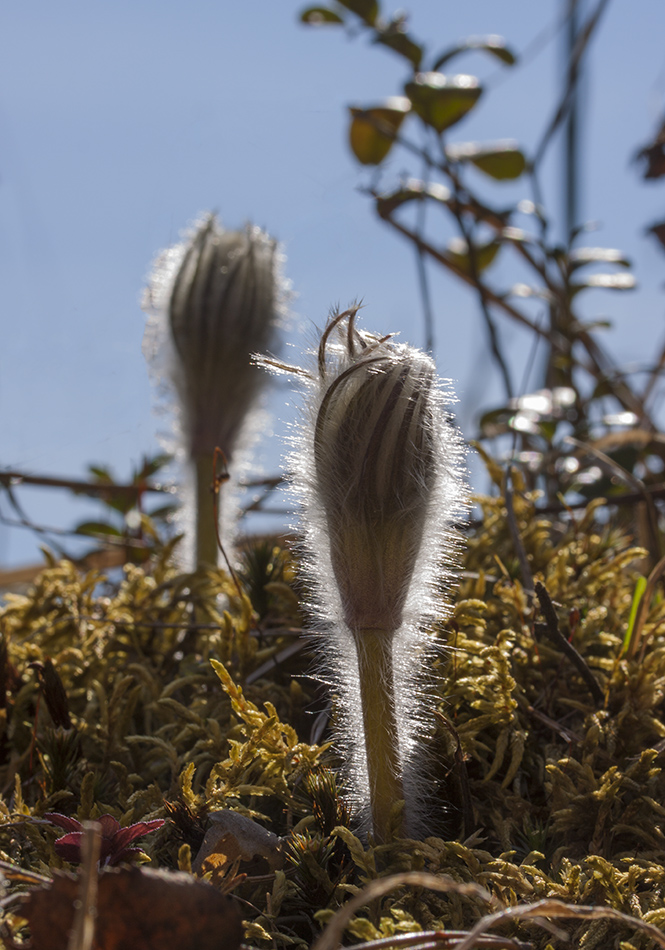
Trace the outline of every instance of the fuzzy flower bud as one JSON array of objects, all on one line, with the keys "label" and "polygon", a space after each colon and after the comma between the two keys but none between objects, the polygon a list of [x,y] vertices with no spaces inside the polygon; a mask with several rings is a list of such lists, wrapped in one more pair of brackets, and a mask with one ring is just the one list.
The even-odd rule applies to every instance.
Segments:
[{"label": "fuzzy flower bud", "polygon": [[249,360],[256,348],[270,348],[275,332],[277,300],[276,265],[276,242],[260,229],[249,226],[243,231],[224,231],[214,215],[208,215],[184,247],[181,262],[173,281],[169,305],[169,318],[173,341],[180,365],[173,376],[182,400],[191,455],[212,454],[218,445],[230,459],[246,415],[262,384],[261,376]]},{"label": "fuzzy flower bud", "polygon": [[431,395],[434,374],[431,360],[416,351],[397,352],[387,348],[365,357],[350,352],[353,362],[329,383],[318,412],[314,436],[317,496],[325,514],[330,542],[330,556],[342,602],[345,622],[351,631],[373,628],[395,631],[400,625],[431,502],[431,491],[435,477]]},{"label": "fuzzy flower bud", "polygon": [[390,838],[398,802],[405,801],[404,826],[413,835],[419,831],[427,785],[419,766],[423,737],[431,733],[433,719],[427,673],[436,650],[429,627],[447,614],[442,596],[456,558],[457,538],[452,523],[465,511],[466,491],[461,474],[462,442],[443,405],[443,396],[432,359],[420,351],[355,329],[357,307],[332,317],[321,337],[316,374],[264,360],[275,369],[295,373],[308,379],[305,425],[292,460],[292,482],[302,506],[304,535],[303,563],[310,583],[322,671],[336,698],[338,733],[348,764],[348,783],[353,805],[379,841]]},{"label": "fuzzy flower bud", "polygon": [[[149,328],[146,345],[148,359],[154,363],[154,350],[165,349],[169,355],[164,368],[179,397],[181,433],[186,453],[196,467],[197,495],[197,561],[217,562],[217,552],[211,491],[214,449],[221,448],[229,464],[239,442],[249,413],[264,383],[264,377],[251,362],[251,353],[272,347],[275,339],[278,314],[283,301],[283,284],[279,275],[280,257],[277,242],[259,228],[248,225],[243,231],[222,230],[214,214],[205,215],[184,242],[162,253],[157,260],[147,295],[147,308],[155,316],[158,326]],[[159,365],[156,370],[160,377],[165,372]]]}]

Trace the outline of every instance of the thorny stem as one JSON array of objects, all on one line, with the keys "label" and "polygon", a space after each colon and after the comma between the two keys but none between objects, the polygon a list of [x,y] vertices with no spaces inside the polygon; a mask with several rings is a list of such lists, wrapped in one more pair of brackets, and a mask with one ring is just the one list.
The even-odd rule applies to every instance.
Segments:
[{"label": "thorny stem", "polygon": [[209,454],[203,454],[194,458],[196,481],[196,560],[197,565],[205,563],[216,567],[218,554],[217,535],[215,521],[215,499],[213,489],[213,456]]},{"label": "thorny stem", "polygon": [[374,837],[379,844],[387,840],[393,805],[404,798],[400,771],[398,733],[394,696],[393,643],[393,632],[388,630],[365,628],[354,633],[358,658],[364,737],[369,782],[371,813]]}]

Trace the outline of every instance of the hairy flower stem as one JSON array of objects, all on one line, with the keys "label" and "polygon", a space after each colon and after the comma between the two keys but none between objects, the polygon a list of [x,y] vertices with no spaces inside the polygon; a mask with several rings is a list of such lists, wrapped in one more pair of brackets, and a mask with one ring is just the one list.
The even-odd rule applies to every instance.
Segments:
[{"label": "hairy flower stem", "polygon": [[213,456],[206,453],[198,455],[194,458],[196,485],[196,563],[216,566],[218,557],[218,546],[215,519],[215,502],[213,488]]},{"label": "hairy flower stem", "polygon": [[356,632],[354,637],[357,650],[365,747],[368,773],[373,834],[378,844],[388,840],[392,807],[404,799],[399,758],[398,731],[395,710],[393,656],[393,632],[389,630],[365,628]]}]

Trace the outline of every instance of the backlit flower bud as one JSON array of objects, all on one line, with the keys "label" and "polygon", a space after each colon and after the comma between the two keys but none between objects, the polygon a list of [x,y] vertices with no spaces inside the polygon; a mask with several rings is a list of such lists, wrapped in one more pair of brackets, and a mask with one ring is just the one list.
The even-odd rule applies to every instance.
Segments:
[{"label": "backlit flower bud", "polygon": [[417,349],[355,329],[356,307],[332,318],[321,336],[316,374],[264,360],[276,370],[295,372],[309,380],[304,427],[292,463],[292,482],[303,508],[303,563],[310,585],[322,671],[335,694],[339,737],[347,757],[350,795],[358,813],[367,821],[378,841],[389,838],[398,801],[405,800],[404,825],[411,834],[418,834],[427,785],[418,765],[422,737],[431,732],[433,721],[427,671],[436,649],[428,625],[447,614],[442,598],[458,546],[453,522],[465,511],[466,493],[461,474],[462,442],[443,405],[443,396],[432,359]]},{"label": "backlit flower bud", "polygon": [[214,214],[203,218],[184,242],[164,252],[158,259],[150,282],[146,309],[151,309],[159,325],[148,333],[147,348],[153,352],[163,346],[170,354],[165,367],[156,370],[167,373],[180,399],[180,427],[185,450],[197,469],[197,561],[217,562],[217,552],[212,506],[213,453],[218,446],[230,464],[251,410],[266,378],[251,362],[252,352],[273,347],[279,311],[283,302],[283,283],[279,275],[280,259],[277,243],[259,228],[248,225],[243,231],[222,230]]},{"label": "backlit flower bud", "polygon": [[341,597],[346,625],[353,631],[369,627],[395,631],[401,626],[403,612],[431,503],[431,491],[435,482],[432,410],[433,363],[424,354],[406,349],[399,350],[386,343],[366,355],[349,353],[350,365],[329,382],[318,412],[314,436],[317,496],[325,515],[330,541],[330,556]]}]

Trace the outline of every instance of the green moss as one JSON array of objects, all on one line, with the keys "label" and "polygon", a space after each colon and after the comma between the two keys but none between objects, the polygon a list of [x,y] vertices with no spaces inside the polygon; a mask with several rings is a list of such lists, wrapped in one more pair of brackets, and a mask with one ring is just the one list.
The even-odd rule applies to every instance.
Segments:
[{"label": "green moss", "polygon": [[[444,893],[405,884],[357,909],[346,929],[347,943],[430,929],[468,930],[491,910],[552,898],[578,905],[601,905],[665,928],[663,854],[665,810],[665,602],[655,597],[641,630],[640,649],[630,658],[623,645],[644,552],[591,508],[584,515],[550,522],[534,514],[535,499],[516,490],[512,506],[528,565],[554,601],[560,632],[573,643],[599,685],[605,702],[598,709],[585,682],[558,644],[543,634],[538,604],[522,577],[502,498],[482,498],[483,522],[470,533],[465,566],[452,615],[431,633],[450,645],[436,668],[439,724],[433,741],[440,798],[432,802],[432,834],[423,841],[396,839],[376,847],[357,836],[337,787],[335,751],[311,741],[311,727],[323,697],[309,676],[307,650],[294,647],[302,623],[292,559],[284,550],[262,551],[260,560],[280,567],[247,576],[257,610],[220,570],[179,575],[165,558],[146,567],[128,566],[116,585],[95,573],[83,575],[68,561],[48,565],[25,596],[8,595],[0,617],[4,649],[0,655],[0,858],[43,874],[62,865],[53,848],[57,830],[39,819],[49,810],[86,818],[109,812],[124,825],[154,816],[172,819],[143,844],[155,866],[188,868],[202,841],[210,812],[226,807],[253,818],[286,840],[286,866],[275,872],[235,864],[219,871],[214,881],[242,898],[250,943],[300,947],[311,944],[333,913],[364,885],[392,872],[423,871],[458,882],[457,889]],[[650,938],[620,920],[557,920],[576,946],[650,946]],[[32,663],[50,658],[65,688],[73,729],[55,724]],[[529,921],[502,922],[500,931],[544,949],[554,938]]]}]

